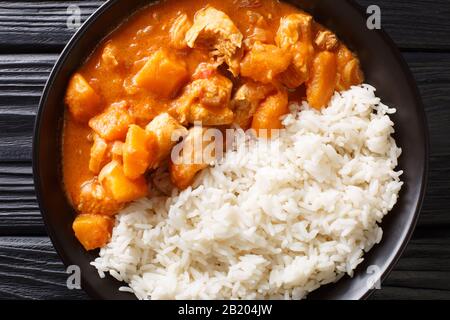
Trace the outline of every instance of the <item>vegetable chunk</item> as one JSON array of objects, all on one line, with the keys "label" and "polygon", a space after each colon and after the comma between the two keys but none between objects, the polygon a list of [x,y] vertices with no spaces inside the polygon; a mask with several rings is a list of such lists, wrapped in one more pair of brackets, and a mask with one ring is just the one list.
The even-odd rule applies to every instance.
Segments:
[{"label": "vegetable chunk", "polygon": [[307,84],[307,101],[313,108],[320,109],[325,106],[330,100],[333,94],[336,86],[337,72],[336,54],[326,51],[325,51],[318,54],[313,61],[312,74],[310,79]]},{"label": "vegetable chunk", "polygon": [[130,114],[128,104],[125,102],[113,103],[109,108],[99,115],[93,118],[89,121],[89,125],[99,136],[108,141],[124,140],[129,126],[134,123],[134,118]]},{"label": "vegetable chunk", "polygon": [[176,94],[176,93],[187,80],[189,75],[187,69],[186,63],[182,60],[170,56],[163,50],[159,50],[153,54],[133,79],[133,83],[137,86],[148,90],[152,92],[156,95],[165,98],[169,98]]},{"label": "vegetable chunk", "polygon": [[76,120],[80,122],[86,122],[101,111],[101,99],[90,85],[82,75],[76,72],[71,79],[68,86],[65,98],[65,102],[68,107],[70,113],[74,118]]},{"label": "vegetable chunk", "polygon": [[145,173],[150,166],[152,155],[157,154],[158,150],[158,144],[157,146],[156,136],[152,133],[143,129],[136,125],[131,125],[128,131],[125,143],[123,147],[123,162],[124,172],[127,177],[131,179],[136,179]]},{"label": "vegetable chunk", "polygon": [[273,133],[271,129],[281,129],[282,127],[281,117],[289,112],[288,103],[288,93],[284,90],[280,90],[277,94],[269,96],[261,105],[257,110],[253,117],[252,125],[252,129],[255,130],[257,135],[262,137],[266,131],[267,133],[267,137],[271,137]]},{"label": "vegetable chunk", "polygon": [[105,246],[109,241],[111,237],[112,231],[114,224],[114,220],[110,217],[106,216],[86,214],[78,215],[73,223],[73,228],[76,237],[87,251],[92,250]]},{"label": "vegetable chunk", "polygon": [[271,83],[277,75],[286,70],[290,64],[291,56],[287,51],[281,49],[274,45],[263,44],[257,42],[245,56],[241,63],[241,75],[263,83]]},{"label": "vegetable chunk", "polygon": [[146,196],[148,192],[147,180],[142,176],[137,179],[130,179],[125,175],[123,167],[119,162],[113,160],[102,169],[98,178],[107,192],[111,195],[113,199],[119,202],[130,202]]},{"label": "vegetable chunk", "polygon": [[123,207],[123,204],[116,201],[109,195],[97,179],[93,179],[86,182],[81,186],[77,209],[80,213],[85,214],[114,215]]}]

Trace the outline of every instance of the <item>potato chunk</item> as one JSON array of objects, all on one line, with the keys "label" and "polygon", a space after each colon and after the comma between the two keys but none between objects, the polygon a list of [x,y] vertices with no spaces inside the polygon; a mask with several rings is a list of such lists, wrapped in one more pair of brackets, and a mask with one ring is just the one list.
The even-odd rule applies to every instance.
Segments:
[{"label": "potato chunk", "polygon": [[135,76],[133,80],[134,85],[149,90],[158,96],[165,98],[169,98],[173,96],[188,79],[189,75],[187,69],[186,63],[184,61],[168,55],[165,50],[159,50],[152,55],[141,69]]},{"label": "potato chunk", "polygon": [[[205,168],[209,165],[208,160],[214,160],[212,159],[207,159],[215,155],[206,155],[207,148],[211,141],[204,141],[204,135],[207,129],[204,127],[194,127],[189,130],[188,134],[181,145],[181,152],[174,160],[170,162],[170,166],[169,170],[172,183],[179,189],[182,190],[191,185],[197,173]],[[201,146],[200,151],[197,146]]]},{"label": "potato chunk", "polygon": [[110,240],[112,234],[112,230],[114,225],[114,221],[111,217],[98,215],[82,214],[77,216],[73,224],[73,228],[76,237],[86,250],[93,250],[105,246]]},{"label": "potato chunk", "polygon": [[325,51],[320,53],[314,58],[311,77],[307,84],[307,101],[313,108],[320,109],[327,105],[335,91],[337,75],[337,69],[336,54],[326,51]]},{"label": "potato chunk", "polygon": [[148,188],[146,179],[142,176],[137,179],[130,179],[125,175],[123,167],[119,162],[113,160],[102,169],[98,178],[107,192],[111,194],[112,198],[118,202],[124,203],[133,201],[146,196],[148,193]]},{"label": "potato chunk", "polygon": [[93,118],[89,121],[89,125],[99,136],[108,141],[120,140],[124,140],[129,126],[134,123],[134,118],[130,114],[128,105],[125,101],[113,104],[102,113],[97,116]]},{"label": "potato chunk", "polygon": [[91,118],[100,112],[102,108],[100,98],[82,75],[76,72],[72,77],[69,83],[66,94],[65,98],[65,102],[68,107],[70,113],[74,118],[76,120],[80,122],[87,122]]},{"label": "potato chunk", "polygon": [[271,137],[273,134],[273,129],[281,129],[282,127],[281,117],[289,112],[288,103],[288,93],[284,90],[280,89],[278,93],[270,96],[265,100],[257,110],[253,117],[252,124],[252,129],[255,130],[258,136],[263,137],[267,132],[267,137]]},{"label": "potato chunk", "polygon": [[109,195],[97,179],[93,179],[84,183],[80,189],[80,193],[77,208],[78,211],[83,214],[113,215],[115,215],[123,206],[123,204],[116,201]]},{"label": "potato chunk", "polygon": [[247,53],[241,63],[241,75],[263,83],[271,83],[277,75],[286,70],[290,63],[291,57],[288,52],[273,45],[263,44],[258,42],[253,45],[251,50]]},{"label": "potato chunk", "polygon": [[127,177],[131,179],[136,179],[145,173],[152,163],[151,162],[152,156],[158,153],[158,147],[156,137],[153,133],[145,130],[136,125],[131,125],[128,131],[125,143],[123,147],[123,162],[124,172]]},{"label": "potato chunk", "polygon": [[159,166],[160,162],[167,158],[170,155],[172,147],[177,143],[179,139],[187,134],[188,130],[183,126],[175,119],[167,113],[162,113],[155,118],[147,125],[146,130],[152,133],[156,136],[157,147],[158,153],[151,153],[151,160],[152,168],[156,168]]}]

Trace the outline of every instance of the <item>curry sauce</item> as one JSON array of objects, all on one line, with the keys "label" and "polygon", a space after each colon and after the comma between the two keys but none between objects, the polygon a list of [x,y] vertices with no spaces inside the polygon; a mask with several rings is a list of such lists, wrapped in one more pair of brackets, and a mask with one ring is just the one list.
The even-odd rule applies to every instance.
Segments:
[{"label": "curry sauce", "polygon": [[[146,179],[148,173],[166,163],[174,142],[169,137],[176,131],[187,140],[202,132],[192,127],[194,123],[201,122],[206,126],[219,127],[237,125],[245,129],[281,129],[280,117],[289,112],[288,104],[306,99],[313,108],[324,108],[334,92],[362,83],[363,77],[357,57],[328,30],[314,21],[311,16],[288,4],[272,0],[238,0],[232,1],[204,0],[168,0],[153,4],[137,12],[101,42],[88,59],[73,76],[68,86],[65,102],[67,106],[63,137],[63,176],[67,195],[74,207],[81,215],[74,223],[75,234],[87,250],[98,248],[106,244],[109,239],[114,215],[128,202],[148,195]],[[196,173],[209,165],[186,166],[169,164],[173,186],[183,189],[189,186]]]}]

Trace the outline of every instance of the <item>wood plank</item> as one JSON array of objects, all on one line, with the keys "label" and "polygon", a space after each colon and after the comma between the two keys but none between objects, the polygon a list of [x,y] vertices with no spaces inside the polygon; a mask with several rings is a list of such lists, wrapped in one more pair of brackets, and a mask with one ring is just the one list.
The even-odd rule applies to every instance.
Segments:
[{"label": "wood plank", "polygon": [[[25,52],[59,52],[75,32],[67,27],[67,18],[71,15],[66,10],[72,5],[78,6],[81,11],[81,21],[85,21],[104,1],[42,1],[38,2],[26,1],[1,1],[0,6],[0,53]],[[395,1],[385,0],[356,0],[364,8],[374,4],[380,7],[382,15],[382,26],[401,48],[412,50],[422,49],[431,50],[450,50],[450,25],[447,20],[450,15],[450,2],[446,0],[399,0]]]},{"label": "wood plank", "polygon": [[63,266],[48,238],[42,237],[12,238],[4,237],[0,237],[0,299],[84,299],[88,297],[82,290],[69,290],[66,285],[67,275]]},{"label": "wood plank", "polygon": [[[10,298],[33,299],[84,299],[88,297],[83,291],[73,290],[68,290],[66,286],[67,275],[48,238],[44,237],[0,237],[0,299]],[[377,291],[372,298],[377,299],[450,299],[450,274],[449,270],[450,262],[449,236],[443,239],[427,238],[418,239],[411,242],[402,260],[389,277],[382,285],[382,289]],[[433,266],[433,273],[422,266],[431,264],[430,257],[441,257],[441,263]]]},{"label": "wood plank", "polygon": [[[31,144],[34,119],[40,95],[47,77],[58,55],[38,54],[36,55],[0,55],[0,124],[2,128],[0,135],[0,234],[12,235],[18,232],[23,235],[30,233],[38,235],[45,234],[37,205],[34,199],[33,184],[30,166],[31,162]],[[450,102],[450,54],[438,53],[406,53],[405,57],[413,72],[420,88],[425,105],[430,128],[432,153],[429,188],[419,223],[420,226],[450,225],[450,217],[447,210],[447,205],[450,200],[450,165],[450,146],[447,142],[450,131],[450,110],[448,106]]]}]

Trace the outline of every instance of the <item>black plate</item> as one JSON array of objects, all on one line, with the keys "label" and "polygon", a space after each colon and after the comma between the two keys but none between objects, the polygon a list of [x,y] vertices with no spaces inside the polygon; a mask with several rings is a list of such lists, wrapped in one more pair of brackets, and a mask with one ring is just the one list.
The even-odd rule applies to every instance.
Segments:
[{"label": "black plate", "polygon": [[[393,43],[381,30],[367,30],[365,13],[351,1],[320,0],[288,1],[313,14],[315,19],[332,30],[353,50],[359,55],[366,77],[366,81],[377,88],[377,93],[387,105],[397,108],[397,112],[393,117],[396,131],[395,139],[403,151],[400,161],[399,168],[405,171],[402,179],[405,183],[398,202],[394,209],[384,220],[382,225],[384,233],[382,242],[365,255],[365,261],[357,269],[353,278],[345,277],[335,284],[325,286],[308,296],[314,299],[360,299],[368,297],[372,291],[368,285],[375,271],[381,273],[383,280],[393,267],[405,248],[415,226],[420,210],[425,190],[428,163],[428,136],[424,111],[418,91],[412,76],[406,64]],[[66,199],[62,185],[61,160],[61,132],[64,107],[63,100],[66,87],[70,76],[82,63],[98,43],[121,22],[135,10],[151,2],[140,0],[111,0],[96,11],[74,36],[64,50],[54,68],[47,83],[41,100],[36,122],[33,146],[33,167],[36,192],[48,234],[65,265],[79,265],[82,271],[82,286],[93,298],[110,299],[134,299],[134,295],[119,292],[118,288],[121,284],[110,277],[100,279],[94,267],[89,264],[96,256],[97,252],[87,253],[74,237],[71,226],[75,213]]]}]

